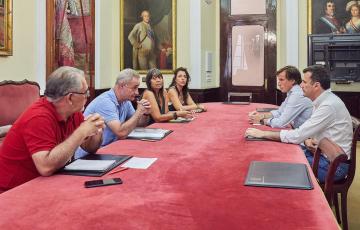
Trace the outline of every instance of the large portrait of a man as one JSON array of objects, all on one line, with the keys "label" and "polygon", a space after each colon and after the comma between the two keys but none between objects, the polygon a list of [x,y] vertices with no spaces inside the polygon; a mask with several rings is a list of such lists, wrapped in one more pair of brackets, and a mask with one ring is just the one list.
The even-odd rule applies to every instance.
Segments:
[{"label": "large portrait of a man", "polygon": [[349,34],[360,33],[360,1],[328,0],[308,0],[308,34]]},{"label": "large portrait of a man", "polygon": [[128,68],[133,68],[141,73],[145,73],[152,68],[158,68],[164,73],[171,73],[176,67],[176,0],[120,0],[120,24],[121,28],[120,37],[120,65],[121,69]]}]

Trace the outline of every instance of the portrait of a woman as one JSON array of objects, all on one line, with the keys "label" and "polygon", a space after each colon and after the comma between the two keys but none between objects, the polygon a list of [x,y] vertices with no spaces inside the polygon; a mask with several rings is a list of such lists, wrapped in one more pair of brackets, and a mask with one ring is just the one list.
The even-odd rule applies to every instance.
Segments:
[{"label": "portrait of a woman", "polygon": [[347,33],[353,34],[356,33],[360,33],[360,1],[351,1],[347,3],[346,7],[346,11],[350,12],[351,16],[350,20],[345,25]]}]

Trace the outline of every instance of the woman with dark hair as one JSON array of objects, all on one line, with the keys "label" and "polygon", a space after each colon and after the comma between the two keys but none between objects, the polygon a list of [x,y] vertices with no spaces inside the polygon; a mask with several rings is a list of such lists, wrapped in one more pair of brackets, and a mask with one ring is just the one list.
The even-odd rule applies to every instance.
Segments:
[{"label": "woman with dark hair", "polygon": [[206,109],[203,105],[199,104],[196,104],[191,97],[189,93],[188,85],[190,81],[190,76],[186,68],[180,67],[174,71],[174,76],[171,84],[168,91],[168,95],[170,102],[169,106],[169,110],[174,111],[180,111],[182,110],[199,112],[206,111]]},{"label": "woman with dark hair", "polygon": [[174,119],[178,117],[191,118],[191,113],[187,111],[181,111],[169,112],[167,105],[168,105],[168,99],[166,90],[164,89],[163,78],[162,74],[159,70],[154,68],[148,71],[146,78],[146,82],[147,88],[144,92],[142,98],[148,100],[151,106],[151,111],[150,115],[151,115],[150,123],[157,122],[165,122]]}]

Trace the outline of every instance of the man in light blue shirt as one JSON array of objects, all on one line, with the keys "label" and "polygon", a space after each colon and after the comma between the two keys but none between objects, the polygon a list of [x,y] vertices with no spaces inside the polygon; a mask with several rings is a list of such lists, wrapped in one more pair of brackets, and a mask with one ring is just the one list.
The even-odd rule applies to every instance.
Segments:
[{"label": "man in light blue shirt", "polygon": [[[103,93],[94,99],[87,107],[84,112],[85,118],[90,115],[96,113],[100,114],[104,118],[106,126],[103,132],[103,138],[101,146],[107,145],[119,139],[125,139],[130,132],[137,126],[144,126],[148,124],[149,115],[151,108],[150,104],[147,100],[143,99],[137,102],[137,110],[134,109],[131,102],[139,95],[138,88],[140,84],[140,77],[138,73],[131,69],[124,69],[119,74],[116,80],[115,86],[111,89]],[[78,158],[86,154],[82,149],[78,149],[74,158]]]},{"label": "man in light blue shirt", "polygon": [[[334,94],[330,91],[330,75],[328,70],[324,66],[316,65],[307,67],[303,71],[304,74],[301,86],[305,96],[309,98],[312,102],[314,109],[313,113],[309,119],[298,128],[290,130],[272,131],[268,131],[252,128],[248,128],[245,133],[245,136],[250,136],[258,138],[263,138],[271,140],[297,144],[304,142],[306,147],[302,147],[309,164],[312,165],[314,156],[312,152],[316,149],[318,143],[324,138],[326,138],[338,145],[347,155],[350,160],[350,156],[353,130],[351,117],[344,103]],[[318,179],[322,184],[325,180],[330,162],[325,156],[321,155],[319,160]],[[339,180],[345,177],[348,171],[349,164],[344,163],[340,163],[335,173],[335,181]]]},{"label": "man in light blue shirt", "polygon": [[303,95],[303,91],[299,85],[301,82],[301,75],[299,71],[296,67],[290,66],[286,66],[278,70],[276,74],[278,82],[278,86],[282,93],[287,93],[287,97],[278,109],[269,112],[263,113],[259,113],[255,111],[250,113],[249,116],[251,122],[255,123],[258,121],[274,128],[282,128],[287,126],[290,124],[293,128],[297,128],[310,118],[312,111],[312,104],[311,100]]}]

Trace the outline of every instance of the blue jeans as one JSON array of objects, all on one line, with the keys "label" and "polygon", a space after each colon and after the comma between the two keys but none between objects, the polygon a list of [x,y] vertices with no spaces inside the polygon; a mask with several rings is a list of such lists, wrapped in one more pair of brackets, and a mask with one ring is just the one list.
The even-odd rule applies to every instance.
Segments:
[{"label": "blue jeans", "polygon": [[[325,182],[326,174],[327,174],[330,163],[328,159],[327,159],[322,155],[320,155],[320,157],[318,169],[318,173],[317,178],[319,179],[320,183],[324,183]],[[340,163],[336,170],[335,175],[335,181],[341,180],[342,179],[346,176],[348,171],[349,165],[345,163]],[[304,152],[307,159],[310,165],[311,167],[313,163],[313,153],[310,151],[304,146],[300,145],[300,146]]]}]

